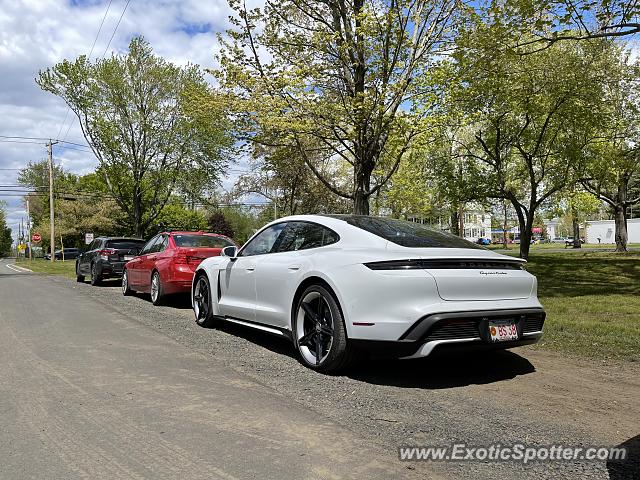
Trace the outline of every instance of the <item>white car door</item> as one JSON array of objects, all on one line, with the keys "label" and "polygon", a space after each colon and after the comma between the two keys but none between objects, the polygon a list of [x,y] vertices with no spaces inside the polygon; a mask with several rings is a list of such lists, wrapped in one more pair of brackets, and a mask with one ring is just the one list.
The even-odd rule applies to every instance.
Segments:
[{"label": "white car door", "polygon": [[338,236],[328,228],[312,222],[297,222],[289,222],[272,249],[272,253],[263,256],[256,265],[255,273],[256,289],[256,321],[286,329],[290,329],[291,311],[292,307],[291,302],[301,277],[308,268],[310,250],[334,243],[338,240]]},{"label": "white car door", "polygon": [[284,228],[286,223],[273,225],[265,229],[252,238],[241,250],[236,258],[228,262],[225,269],[220,271],[219,285],[220,291],[219,308],[222,315],[248,321],[255,321],[256,288],[255,275],[256,266],[272,249],[278,237]]}]

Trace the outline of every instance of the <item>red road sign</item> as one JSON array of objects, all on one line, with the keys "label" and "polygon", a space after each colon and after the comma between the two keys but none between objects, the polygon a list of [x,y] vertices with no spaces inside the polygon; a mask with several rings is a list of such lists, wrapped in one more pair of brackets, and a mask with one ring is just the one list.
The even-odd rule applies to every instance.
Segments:
[{"label": "red road sign", "polygon": [[40,242],[41,240],[41,235],[37,233],[34,233],[32,236],[32,241],[35,242]]}]

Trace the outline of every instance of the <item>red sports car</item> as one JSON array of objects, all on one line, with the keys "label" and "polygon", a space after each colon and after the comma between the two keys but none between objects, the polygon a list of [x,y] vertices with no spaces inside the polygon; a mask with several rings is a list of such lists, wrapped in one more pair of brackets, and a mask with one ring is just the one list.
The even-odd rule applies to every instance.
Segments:
[{"label": "red sports car", "polygon": [[122,282],[122,291],[124,295],[129,295],[135,292],[150,293],[153,304],[157,305],[161,304],[166,295],[190,292],[194,272],[200,262],[206,258],[219,255],[223,248],[229,246],[236,246],[234,242],[226,236],[202,232],[173,231],[160,233],[147,242],[140,252],[138,256],[126,263],[124,267]]}]

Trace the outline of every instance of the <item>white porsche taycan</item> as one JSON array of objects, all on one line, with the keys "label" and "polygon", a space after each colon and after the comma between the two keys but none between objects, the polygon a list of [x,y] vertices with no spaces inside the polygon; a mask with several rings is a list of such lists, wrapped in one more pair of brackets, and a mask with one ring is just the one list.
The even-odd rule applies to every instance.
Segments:
[{"label": "white porsche taycan", "polygon": [[196,321],[204,327],[220,321],[232,322],[292,339],[305,365],[328,373],[343,368],[362,350],[375,350],[400,357],[414,358],[427,356],[436,349],[507,348],[534,343],[541,338],[545,313],[537,298],[537,279],[525,270],[523,260],[498,254],[455,236],[411,222],[377,217],[349,215],[303,215],[283,218],[266,225],[241,248],[227,247],[221,256],[205,259],[194,274],[192,298]]}]

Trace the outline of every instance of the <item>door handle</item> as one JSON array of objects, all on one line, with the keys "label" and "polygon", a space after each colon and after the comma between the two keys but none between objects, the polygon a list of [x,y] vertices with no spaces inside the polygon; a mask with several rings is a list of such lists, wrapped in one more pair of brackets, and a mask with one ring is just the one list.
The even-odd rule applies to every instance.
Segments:
[{"label": "door handle", "polygon": [[300,269],[300,266],[298,265],[292,265],[288,267],[289,270],[296,271]]},{"label": "door handle", "polygon": [[255,269],[255,267],[246,267],[246,271],[249,272],[253,272]]}]

